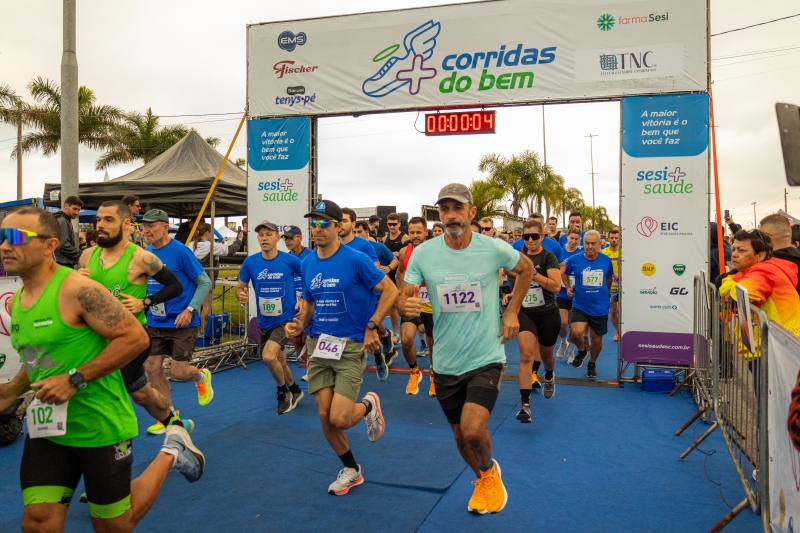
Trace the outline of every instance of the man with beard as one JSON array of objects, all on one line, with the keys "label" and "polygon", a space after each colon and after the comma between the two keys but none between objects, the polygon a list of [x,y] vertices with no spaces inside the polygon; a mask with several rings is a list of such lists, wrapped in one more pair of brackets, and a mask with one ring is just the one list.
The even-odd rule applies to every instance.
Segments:
[{"label": "man with beard", "polygon": [[[129,310],[140,324],[144,325],[147,319],[146,312],[148,308],[162,304],[182,293],[183,286],[174,273],[153,254],[128,241],[126,237],[130,228],[132,213],[125,203],[118,201],[107,201],[100,205],[96,216],[97,246],[84,251],[79,260],[80,273],[101,284]],[[148,383],[144,365],[150,353],[150,344],[136,358],[120,370],[126,389],[135,403],[144,407],[150,415],[162,424],[161,428],[153,433],[161,434],[165,432],[165,427],[171,424],[182,425],[191,433],[195,424],[190,420],[181,421],[178,416],[171,408],[168,400]],[[164,287],[150,296],[146,295],[149,276],[153,278]]]}]

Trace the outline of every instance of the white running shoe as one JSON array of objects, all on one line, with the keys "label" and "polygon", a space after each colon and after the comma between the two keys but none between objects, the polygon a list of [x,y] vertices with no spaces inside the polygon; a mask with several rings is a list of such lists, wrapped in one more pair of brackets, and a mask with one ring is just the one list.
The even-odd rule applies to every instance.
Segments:
[{"label": "white running shoe", "polygon": [[569,342],[567,342],[561,341],[558,348],[557,353],[557,357],[560,358],[564,358],[566,354],[566,352],[569,346]]},{"label": "white running shoe", "polygon": [[401,338],[399,334],[393,333],[392,338],[394,344],[397,345],[401,344]]},{"label": "white running shoe", "polygon": [[345,495],[353,487],[362,484],[364,481],[361,471],[360,465],[358,465],[358,469],[354,469],[345,467],[339,473],[336,481],[329,486],[328,491],[329,494],[340,496]]},{"label": "white running shoe", "polygon": [[567,364],[572,364],[574,360],[575,356],[571,351],[568,354],[567,360]]}]

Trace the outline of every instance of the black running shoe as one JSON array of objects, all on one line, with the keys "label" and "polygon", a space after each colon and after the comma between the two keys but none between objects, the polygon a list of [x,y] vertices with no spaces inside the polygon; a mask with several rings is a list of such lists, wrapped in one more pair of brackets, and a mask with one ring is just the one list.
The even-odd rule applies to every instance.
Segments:
[{"label": "black running shoe", "polygon": [[279,415],[284,414],[288,412],[293,409],[292,400],[292,393],[289,391],[279,391],[278,395],[277,414]]},{"label": "black running shoe", "polygon": [[598,374],[597,373],[595,364],[590,362],[588,365],[587,372],[587,377],[590,378],[596,378]]},{"label": "black running shoe", "polygon": [[531,423],[531,412],[529,404],[522,404],[521,407],[516,416],[516,419],[523,423]]},{"label": "black running shoe", "polygon": [[581,368],[588,354],[587,352],[581,353],[579,352],[575,357],[572,363],[572,366],[576,368]]}]

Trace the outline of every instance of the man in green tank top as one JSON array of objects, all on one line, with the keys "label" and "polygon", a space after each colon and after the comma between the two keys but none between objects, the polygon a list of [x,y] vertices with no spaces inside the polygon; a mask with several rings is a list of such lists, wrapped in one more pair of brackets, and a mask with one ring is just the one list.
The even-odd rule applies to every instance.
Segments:
[{"label": "man in green tank top", "polygon": [[58,246],[58,223],[50,212],[27,206],[7,216],[0,225],[0,258],[6,271],[21,278],[24,286],[16,293],[8,311],[11,316],[11,341],[24,366],[10,383],[0,385],[0,411],[29,389],[37,390],[28,412],[28,435],[25,441],[20,473],[24,510],[21,529],[28,531],[62,531],[69,502],[80,479],[84,478],[93,525],[96,531],[131,531],[152,505],[169,471],[174,468],[192,482],[201,477],[205,464],[204,456],[193,445],[187,431],[182,426],[169,425],[160,453],[133,485],[130,480],[132,459],[131,440],[137,433],[136,419],[119,370],[145,348],[149,341],[143,328],[123,305],[99,284],[55,263],[52,254]]},{"label": "man in green tank top", "polygon": [[[79,261],[79,272],[100,283],[132,313],[140,324],[146,323],[146,309],[161,304],[183,292],[183,286],[174,273],[153,254],[127,241],[132,215],[130,209],[124,202],[108,201],[100,205],[96,216],[97,246],[84,250]],[[192,420],[181,421],[166,397],[149,384],[144,365],[150,353],[150,344],[132,361],[120,370],[127,391],[135,402],[145,408],[156,421],[161,422],[159,434],[163,434],[170,423],[181,424],[191,433],[194,427]],[[149,276],[155,279],[164,286],[160,291],[148,297],[146,293]]]}]

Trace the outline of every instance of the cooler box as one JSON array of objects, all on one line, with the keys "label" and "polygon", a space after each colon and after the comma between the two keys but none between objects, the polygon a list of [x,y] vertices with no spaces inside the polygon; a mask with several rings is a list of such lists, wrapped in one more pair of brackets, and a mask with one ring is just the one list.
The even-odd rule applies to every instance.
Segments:
[{"label": "cooler box", "polygon": [[223,335],[227,328],[229,321],[229,317],[227,312],[220,314],[211,314],[207,320],[204,336],[206,339],[219,338]]},{"label": "cooler box", "polygon": [[647,392],[671,392],[675,385],[675,374],[674,370],[668,369],[646,369],[642,371],[642,389]]}]

